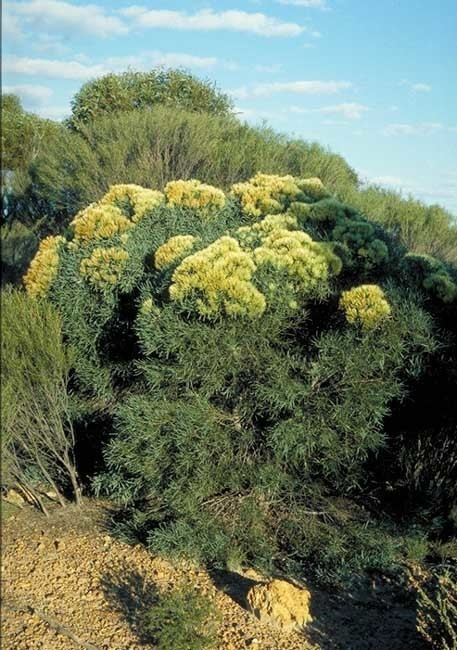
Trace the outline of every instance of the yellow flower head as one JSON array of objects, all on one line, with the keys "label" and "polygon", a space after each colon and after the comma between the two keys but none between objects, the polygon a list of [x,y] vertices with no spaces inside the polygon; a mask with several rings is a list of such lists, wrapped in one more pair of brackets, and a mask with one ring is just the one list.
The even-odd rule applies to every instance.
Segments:
[{"label": "yellow flower head", "polygon": [[261,315],[265,309],[266,305],[265,297],[259,292],[251,281],[255,269],[255,265],[249,254],[243,251],[236,240],[225,235],[206,248],[184,259],[174,272],[170,289],[170,296],[172,300],[181,301],[188,297],[196,299],[196,309],[201,315],[212,316],[222,314],[255,317]]},{"label": "yellow flower head", "polygon": [[189,180],[182,180],[172,181],[167,184],[164,191],[167,201],[170,205],[180,206],[190,208],[199,212],[206,216],[212,216],[215,211],[224,207],[226,201],[226,197],[222,190],[206,184],[194,179]]},{"label": "yellow flower head", "polygon": [[278,213],[284,210],[290,202],[297,200],[302,196],[302,191],[293,177],[289,175],[285,176],[270,175],[259,173],[245,183],[239,183],[232,186],[231,192],[233,196],[239,199],[243,212],[253,218],[257,218],[265,215]]},{"label": "yellow flower head", "polygon": [[30,296],[39,297],[46,295],[51,284],[57,275],[59,263],[59,249],[65,240],[63,236],[49,236],[41,241],[39,248],[34,258],[31,263],[27,272],[23,279],[27,292]]},{"label": "yellow flower head", "polygon": [[276,214],[267,216],[261,221],[249,226],[243,226],[237,229],[236,233],[242,247],[254,247],[263,241],[268,234],[277,229],[294,230],[298,228],[297,220],[293,215],[285,214]]},{"label": "yellow flower head", "polygon": [[329,273],[328,254],[319,243],[313,241],[310,236],[301,231],[290,231],[283,229],[275,229],[265,238],[261,246],[254,250],[254,262],[259,266],[266,264],[283,271],[287,273],[298,290],[306,292],[312,290],[320,283],[327,280]]},{"label": "yellow flower head", "polygon": [[111,186],[109,190],[100,201],[100,204],[107,205],[116,205],[120,202],[125,201],[129,202],[133,210],[132,221],[135,223],[142,219],[147,212],[164,203],[165,199],[164,194],[159,191],[146,188],[133,184],[120,184]]},{"label": "yellow flower head", "polygon": [[374,329],[377,326],[390,315],[391,309],[383,291],[378,285],[362,285],[342,293],[339,303],[340,308],[344,311],[347,321],[352,324],[360,324],[365,331]]},{"label": "yellow flower head", "polygon": [[169,238],[169,240],[157,249],[154,257],[155,267],[160,270],[165,268],[185,255],[192,247],[196,239],[194,236],[188,235],[180,235]]},{"label": "yellow flower head", "polygon": [[131,228],[133,224],[123,215],[120,209],[113,205],[108,205],[92,204],[85,209],[79,212],[71,223],[75,234],[74,241],[78,244],[83,245],[95,239],[111,238],[115,235],[121,235]]},{"label": "yellow flower head", "polygon": [[80,265],[80,273],[92,285],[100,289],[106,289],[112,287],[117,284],[129,255],[126,251],[118,247],[105,248],[99,247],[94,249],[90,257],[83,259]]}]

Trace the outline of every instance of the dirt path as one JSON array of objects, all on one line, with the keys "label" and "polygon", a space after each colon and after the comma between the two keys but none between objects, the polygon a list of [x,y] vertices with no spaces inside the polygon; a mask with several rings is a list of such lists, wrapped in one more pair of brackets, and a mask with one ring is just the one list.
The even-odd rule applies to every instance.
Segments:
[{"label": "dirt path", "polygon": [[[77,650],[78,645],[70,636],[101,650],[147,650],[155,647],[144,638],[139,622],[142,613],[151,603],[151,597],[155,592],[180,583],[185,578],[191,578],[202,592],[210,596],[221,614],[218,650],[310,650],[314,649],[363,650],[417,650],[421,647],[414,631],[414,615],[408,605],[397,601],[386,585],[371,594],[359,595],[349,603],[347,594],[330,594],[313,589],[313,623],[307,630],[306,637],[295,633],[288,635],[262,625],[241,606],[243,589],[249,581],[237,574],[210,574],[189,564],[174,565],[149,553],[142,546],[129,546],[111,538],[106,529],[107,510],[99,504],[88,504],[81,512],[72,507],[56,510],[48,520],[29,509],[20,511],[4,524],[2,546],[3,565],[2,586],[2,649],[7,650]],[[31,606],[31,611],[17,611],[6,608],[7,603],[13,606]],[[55,630],[52,621],[59,621],[71,635]],[[43,616],[51,619],[51,624],[43,620]]]}]

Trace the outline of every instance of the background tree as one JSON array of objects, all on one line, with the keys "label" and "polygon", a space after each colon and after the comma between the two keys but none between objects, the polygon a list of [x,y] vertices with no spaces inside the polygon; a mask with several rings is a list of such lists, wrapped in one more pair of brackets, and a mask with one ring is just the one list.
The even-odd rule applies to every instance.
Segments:
[{"label": "background tree", "polygon": [[86,123],[103,115],[146,108],[150,109],[158,105],[162,105],[192,111],[218,115],[228,115],[232,112],[233,106],[231,99],[219,90],[214,82],[202,80],[183,70],[158,68],[147,72],[128,71],[117,74],[112,73],[86,83],[75,96],[72,102],[72,114],[69,123],[72,128],[79,129],[81,123]]}]

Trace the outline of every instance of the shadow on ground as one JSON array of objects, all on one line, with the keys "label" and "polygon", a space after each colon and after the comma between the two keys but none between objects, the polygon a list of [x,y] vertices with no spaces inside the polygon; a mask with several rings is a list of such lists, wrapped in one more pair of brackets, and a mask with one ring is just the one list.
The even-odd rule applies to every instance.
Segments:
[{"label": "shadow on ground", "polygon": [[101,583],[106,597],[113,609],[125,619],[140,642],[146,644],[151,643],[151,638],[145,631],[144,621],[146,612],[157,602],[158,592],[151,580],[147,580],[139,573],[126,568],[113,570],[103,576]]},{"label": "shadow on ground", "polygon": [[311,613],[314,621],[306,627],[306,638],[312,643],[316,644],[323,650],[425,650],[425,646],[416,629],[416,615],[414,603],[403,591],[379,579],[360,585],[357,589],[331,592],[312,588]]},{"label": "shadow on ground", "polygon": [[[317,645],[322,650],[425,650],[426,647],[416,631],[416,616],[414,603],[404,592],[380,578],[360,585],[357,589],[331,592],[311,587],[311,614],[314,620],[306,628],[304,635],[307,641]],[[258,582],[234,572],[212,570],[210,574],[215,586],[229,596],[241,607],[246,608],[248,590]]]}]

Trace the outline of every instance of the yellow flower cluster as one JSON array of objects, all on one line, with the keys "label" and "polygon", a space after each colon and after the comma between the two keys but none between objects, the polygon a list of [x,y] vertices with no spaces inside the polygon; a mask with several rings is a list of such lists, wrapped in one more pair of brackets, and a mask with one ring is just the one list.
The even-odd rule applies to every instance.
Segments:
[{"label": "yellow flower cluster", "polygon": [[223,191],[210,185],[205,184],[195,179],[183,180],[172,181],[167,184],[164,191],[168,202],[171,205],[186,207],[196,210],[207,216],[212,215],[215,211],[224,207],[226,200],[225,195]]},{"label": "yellow flower cluster", "polygon": [[91,284],[100,289],[104,289],[114,286],[119,281],[122,271],[129,256],[126,251],[118,247],[105,248],[99,247],[94,249],[90,257],[83,259],[80,265],[80,272]]},{"label": "yellow flower cluster", "polygon": [[249,253],[243,251],[238,243],[233,237],[223,236],[208,247],[184,259],[173,273],[170,294],[171,299],[181,301],[188,297],[196,297],[196,308],[201,315],[212,316],[221,314],[255,317],[261,315],[265,309],[266,305],[265,297],[256,288],[251,280],[256,267]]},{"label": "yellow flower cluster", "polygon": [[269,215],[259,222],[249,226],[243,226],[237,229],[236,233],[242,247],[252,247],[262,242],[266,235],[277,229],[290,230],[294,230],[298,228],[297,220],[292,214],[282,214]]},{"label": "yellow flower cluster", "polygon": [[362,325],[362,329],[367,331],[375,328],[376,326],[390,315],[391,309],[383,291],[378,285],[361,285],[361,286],[351,289],[342,293],[339,303],[340,308],[345,312],[346,319],[349,323]]},{"label": "yellow flower cluster", "polygon": [[291,201],[300,194],[300,190],[292,176],[282,176],[270,175],[258,173],[247,182],[234,184],[231,189],[232,195],[240,200],[242,210],[248,215],[255,218],[269,214],[274,214],[282,211],[287,199]]},{"label": "yellow flower cluster", "polygon": [[104,238],[109,238],[115,235],[121,235],[131,228],[133,224],[130,220],[123,215],[120,209],[113,205],[108,204],[104,205],[94,203],[78,213],[71,223],[74,231],[74,242],[78,245],[83,245],[95,239]]},{"label": "yellow flower cluster", "polygon": [[109,190],[99,202],[104,205],[115,205],[119,202],[125,201],[129,202],[133,210],[132,221],[135,223],[142,219],[146,212],[164,203],[165,199],[164,194],[160,191],[144,188],[138,185],[132,184],[120,184],[111,186]]},{"label": "yellow flower cluster", "polygon": [[306,233],[299,231],[291,231],[279,228],[271,231],[264,239],[262,245],[254,250],[254,259],[257,266],[267,264],[287,272],[296,289],[302,291],[307,291],[316,287],[319,283],[328,278],[329,272],[328,253],[324,252],[321,244],[314,242]]},{"label": "yellow flower cluster", "polygon": [[196,239],[193,235],[179,235],[170,238],[170,239],[156,250],[154,258],[155,267],[160,270],[168,266],[180,258],[191,249]]},{"label": "yellow flower cluster", "polygon": [[61,236],[49,236],[41,241],[39,248],[34,258],[31,263],[27,272],[23,279],[28,295],[36,297],[41,297],[46,295],[51,284],[57,275],[59,262],[59,251],[60,245],[66,240]]}]

